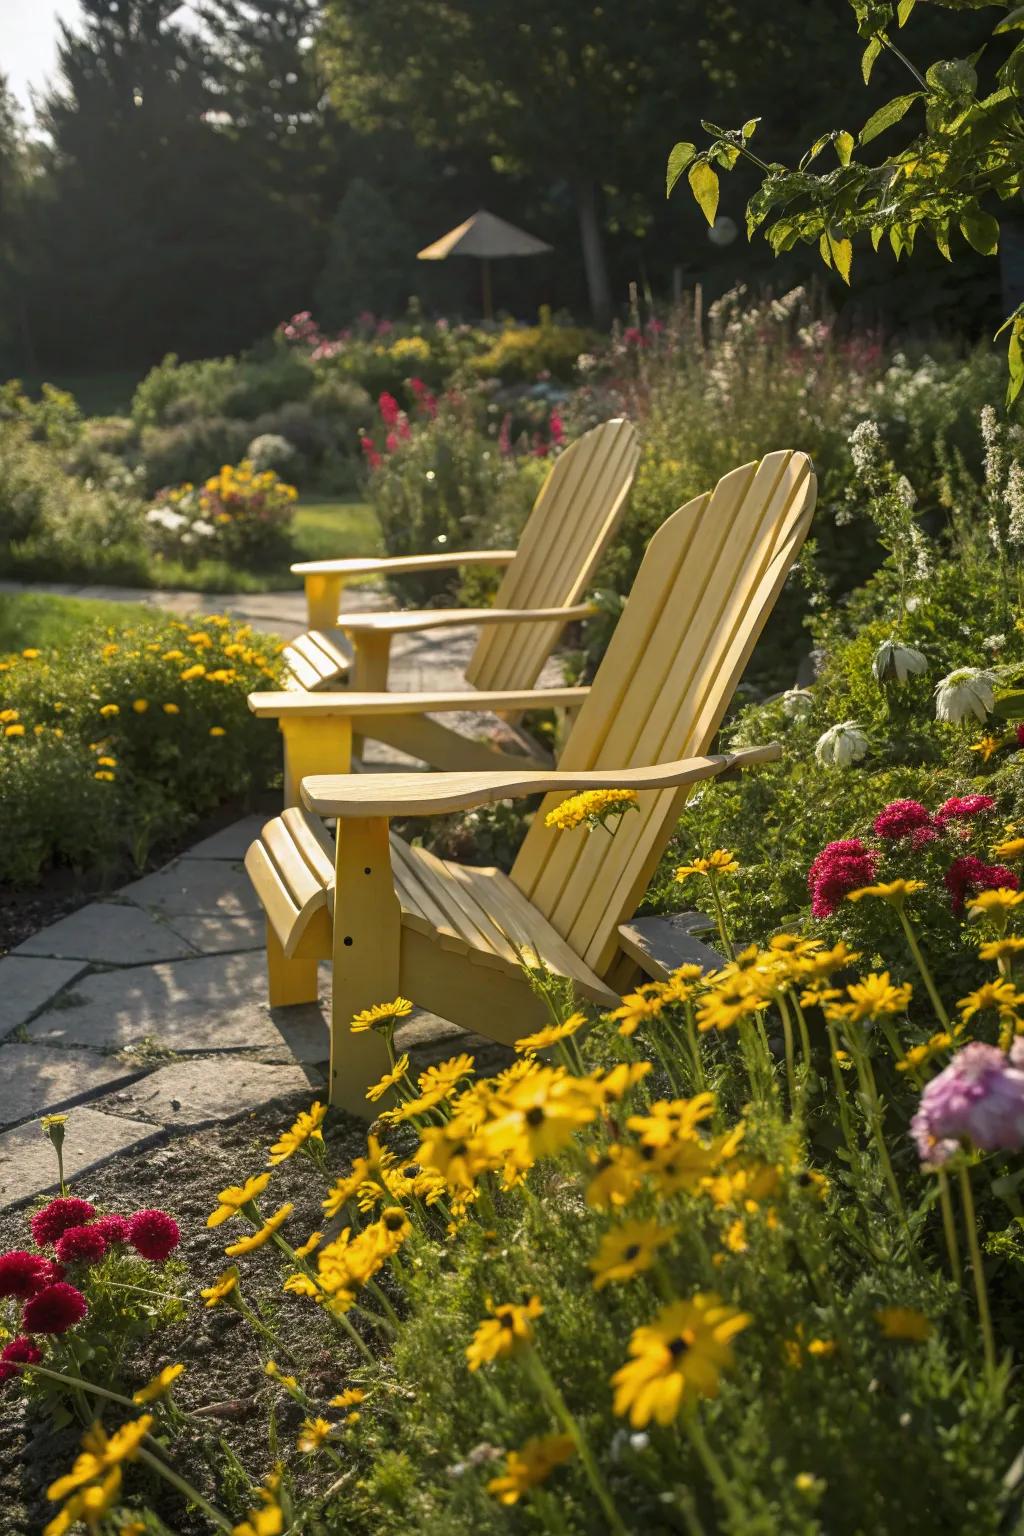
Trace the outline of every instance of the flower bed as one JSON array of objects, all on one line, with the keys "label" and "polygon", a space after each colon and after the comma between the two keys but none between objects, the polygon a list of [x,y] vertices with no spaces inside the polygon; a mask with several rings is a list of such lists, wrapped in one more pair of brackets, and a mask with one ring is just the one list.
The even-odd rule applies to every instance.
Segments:
[{"label": "flower bed", "polygon": [[144,865],[154,845],[179,840],[196,818],[267,787],[276,772],[274,745],[249,713],[245,698],[251,690],[277,678],[276,643],[219,615],[186,622],[155,616],[118,629],[88,628],[57,651],[27,646],[20,653],[0,659],[0,880],[29,885],[50,867],[68,865],[97,879],[126,867]]}]

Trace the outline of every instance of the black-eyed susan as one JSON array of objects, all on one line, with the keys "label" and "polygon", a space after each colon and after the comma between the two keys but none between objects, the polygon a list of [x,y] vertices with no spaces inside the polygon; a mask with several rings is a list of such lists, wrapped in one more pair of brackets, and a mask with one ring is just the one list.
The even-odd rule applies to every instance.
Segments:
[{"label": "black-eyed susan", "polygon": [[409,1016],[413,1010],[413,1003],[407,999],[399,997],[390,1002],[375,1005],[358,1013],[352,1020],[350,1026],[351,1032],[358,1033],[374,1030],[386,1031],[392,1029],[398,1020]]},{"label": "black-eyed susan", "polygon": [[239,1301],[238,1290],[239,1272],[236,1266],[232,1266],[221,1274],[211,1286],[201,1290],[200,1294],[207,1308],[212,1308],[223,1302],[236,1308]]},{"label": "black-eyed susan", "polygon": [[214,1228],[232,1218],[247,1207],[252,1207],[252,1214],[255,1218],[254,1202],[265,1190],[270,1181],[271,1174],[265,1173],[248,1179],[243,1186],[230,1186],[219,1193],[217,1207],[207,1219],[207,1227]]},{"label": "black-eyed susan", "polygon": [[933,1331],[933,1326],[927,1316],[915,1308],[893,1305],[877,1309],[874,1316],[884,1338],[902,1342],[925,1342]]},{"label": "black-eyed susan", "polygon": [[635,1329],[628,1346],[631,1359],[612,1376],[615,1413],[628,1416],[634,1428],[641,1429],[653,1420],[665,1426],[673,1420],[684,1405],[718,1393],[721,1373],[734,1365],[733,1339],[752,1322],[750,1315],[737,1310],[713,1293],[699,1293],[687,1300],[674,1301],[662,1310],[652,1323]]},{"label": "black-eyed susan", "polygon": [[168,1395],[174,1383],[185,1371],[184,1364],[172,1364],[164,1367],[143,1387],[133,1393],[133,1401],[137,1404],[142,1405],[159,1400]]},{"label": "black-eyed susan", "polygon": [[642,1161],[634,1148],[613,1143],[602,1154],[590,1148],[589,1156],[592,1166],[592,1174],[583,1194],[587,1204],[594,1208],[602,1210],[626,1205],[642,1182]]},{"label": "black-eyed susan", "polygon": [[289,1130],[283,1133],[277,1142],[272,1146],[267,1164],[277,1165],[289,1158],[312,1141],[322,1144],[323,1139],[321,1128],[327,1112],[326,1106],[316,1100],[308,1111],[301,1112]]},{"label": "black-eyed susan", "polygon": [[318,1451],[330,1437],[334,1428],[328,1421],[320,1417],[314,1418],[307,1417],[301,1425],[296,1444],[299,1451],[305,1454],[312,1454]]},{"label": "black-eyed susan", "polygon": [[258,1249],[271,1239],[293,1212],[294,1206],[290,1203],[285,1203],[257,1229],[227,1246],[225,1252],[228,1257],[236,1257],[248,1254]]},{"label": "black-eyed susan", "polygon": [[575,1454],[576,1448],[573,1438],[564,1434],[551,1434],[532,1438],[524,1443],[520,1450],[507,1453],[505,1473],[489,1480],[486,1490],[501,1503],[508,1506],[514,1505],[529,1490],[544,1483],[555,1468],[569,1460]]},{"label": "black-eyed susan", "polygon": [[549,1025],[534,1033],[516,1040],[514,1044],[515,1050],[522,1054],[531,1053],[548,1048],[573,1035],[586,1023],[586,1015],[576,1011],[563,1021]]},{"label": "black-eyed susan", "polygon": [[396,1061],[394,1067],[381,1078],[378,1082],[367,1089],[365,1097],[369,1102],[376,1102],[405,1077],[409,1066],[409,1055],[405,1052]]},{"label": "black-eyed susan", "polygon": [[604,1234],[596,1254],[588,1262],[588,1266],[594,1273],[593,1288],[600,1291],[608,1284],[628,1281],[652,1266],[660,1248],[672,1240],[678,1229],[650,1220],[635,1220],[625,1222]]},{"label": "black-eyed susan", "polygon": [[543,1314],[544,1309],[539,1297],[534,1294],[521,1304],[509,1303],[496,1306],[489,1300],[486,1306],[491,1315],[478,1325],[472,1341],[465,1350],[470,1371],[476,1371],[485,1363],[505,1359],[531,1346],[534,1338],[533,1322]]}]

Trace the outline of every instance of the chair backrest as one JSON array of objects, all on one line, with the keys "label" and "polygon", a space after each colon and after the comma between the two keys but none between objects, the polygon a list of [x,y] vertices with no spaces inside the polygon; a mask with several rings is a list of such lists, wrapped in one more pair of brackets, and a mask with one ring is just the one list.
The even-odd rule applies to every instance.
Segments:
[{"label": "chair backrest", "polygon": [[[744,669],[809,528],[817,494],[811,460],[802,453],[780,451],[729,473],[715,488],[675,512],[652,538],[611,642],[558,762],[566,770],[642,766],[700,755],[709,749]],[[670,838],[687,796],[686,788],[640,795],[640,809],[623,814],[611,835],[605,830],[562,832],[544,827],[545,814],[563,797],[549,794],[535,817],[510,876],[593,970],[604,977],[616,958],[618,924],[631,917]]]},{"label": "chair backrest", "polygon": [[[627,420],[613,419],[587,432],[558,457],[543,485],[521,535],[515,560],[508,566],[494,601],[499,608],[567,607],[581,600],[621,519],[640,452],[635,428]],[[564,627],[560,622],[484,626],[465,675],[474,687],[486,690],[530,688],[536,682]]]}]

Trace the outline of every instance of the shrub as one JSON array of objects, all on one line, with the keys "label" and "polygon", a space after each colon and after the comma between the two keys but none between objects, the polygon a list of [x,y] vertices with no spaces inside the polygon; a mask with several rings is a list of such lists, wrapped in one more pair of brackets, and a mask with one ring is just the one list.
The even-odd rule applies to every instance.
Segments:
[{"label": "shrub", "polygon": [[31,646],[0,664],[0,880],[29,884],[51,865],[69,865],[101,876],[114,874],[128,862],[141,868],[155,844],[175,839],[200,816],[265,786],[274,773],[275,746],[247,710],[246,694],[277,676],[274,644],[218,616],[187,623],[156,617],[150,622],[107,633],[87,631],[60,651],[42,652]]},{"label": "shrub", "polygon": [[329,325],[345,325],[367,309],[386,314],[401,312],[416,284],[414,235],[394,210],[391,200],[371,183],[356,176],[347,187],[331,223],[325,265],[317,284],[316,303]]},{"label": "shrub", "polygon": [[163,493],[147,513],[147,528],[158,552],[187,562],[205,556],[219,557],[249,567],[273,569],[286,562],[291,550],[290,529],[297,492],[294,487],[281,481],[273,470],[256,471],[250,460],[244,460],[235,468],[227,464],[199,488],[189,482]]},{"label": "shrub", "polygon": [[254,438],[247,448],[245,457],[257,473],[267,470],[278,472],[287,466],[295,457],[295,449],[292,443],[282,435],[266,432]]},{"label": "shrub", "polygon": [[177,426],[144,426],[141,432],[141,461],[144,472],[146,490],[151,494],[184,481],[202,481],[224,464],[238,462],[253,434],[251,424],[218,416],[208,416],[189,421]]},{"label": "shrub", "polygon": [[541,324],[533,327],[505,327],[488,350],[473,360],[472,366],[475,373],[484,378],[495,376],[508,382],[529,381],[545,374],[566,382],[574,378],[580,356],[593,350],[597,340],[593,333],[576,327],[552,324],[549,316],[542,316]]},{"label": "shrub", "polygon": [[171,353],[138,384],[132,404],[132,417],[139,428],[173,425],[209,417],[251,419],[291,401],[303,399],[313,386],[313,376],[301,353],[278,343],[271,343],[240,358],[219,358],[183,363]]}]

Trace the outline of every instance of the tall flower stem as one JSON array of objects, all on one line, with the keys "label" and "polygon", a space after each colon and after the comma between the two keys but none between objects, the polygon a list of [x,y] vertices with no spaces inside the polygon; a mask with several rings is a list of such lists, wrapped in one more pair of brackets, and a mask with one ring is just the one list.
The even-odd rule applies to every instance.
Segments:
[{"label": "tall flower stem", "polygon": [[897,910],[913,959],[927,991],[940,1026],[945,1030],[949,1030],[950,1020],[929,968],[921,950],[912,926],[904,908],[900,906]]},{"label": "tall flower stem", "polygon": [[203,1495],[162,1460],[141,1446],[137,1452],[139,1460],[148,1466],[198,1508],[218,1529],[231,1533],[234,1527],[230,1520],[205,1499]]},{"label": "tall flower stem", "polygon": [[629,1536],[628,1530],[621,1518],[597,1464],[581,1426],[569,1408],[556,1384],[536,1352],[531,1349],[526,1356],[526,1364],[538,1390],[573,1441],[586,1475],[604,1515],[609,1530],[616,1536]]},{"label": "tall flower stem", "polygon": [[716,916],[716,921],[720,939],[727,958],[731,961],[735,959],[735,952],[726,925],[725,916],[718,889],[716,875],[714,870],[707,870],[707,876]]},{"label": "tall flower stem", "polygon": [[867,1118],[884,1176],[890,1192],[896,1212],[902,1225],[906,1228],[907,1222],[906,1213],[886,1144],[879,1097],[872,1067],[862,1044],[856,1037],[854,1028],[847,1037],[854,1060],[862,1093],[867,1109]]},{"label": "tall flower stem", "polygon": [[685,1004],[686,1030],[686,1036],[692,1059],[698,1088],[702,1091],[707,1091],[707,1082],[700,1045],[699,1035],[696,1026],[695,1014],[692,1002],[688,998]]},{"label": "tall flower stem", "polygon": [[990,1384],[994,1381],[996,1366],[995,1342],[981,1252],[977,1232],[977,1221],[968,1167],[962,1164],[959,1174],[960,1193],[963,1206],[966,1235],[972,1265],[975,1291],[982,1334],[986,1368]]},{"label": "tall flower stem", "polygon": [[798,1118],[800,1114],[799,1098],[796,1081],[794,1033],[790,1013],[783,994],[779,993],[777,997],[778,1007],[783,1029],[786,1074],[791,1116]]},{"label": "tall flower stem", "polygon": [[830,1056],[842,1130],[852,1166],[856,1163],[858,1150],[851,1120],[849,1102],[845,1083],[843,1079],[843,1070],[837,1058],[839,1047],[834,1024],[829,1021],[826,1025],[829,1041]]},{"label": "tall flower stem", "polygon": [[962,1266],[951,1195],[948,1177],[944,1169],[940,1168],[937,1172],[939,1195],[945,1239],[952,1277],[958,1288],[962,1285]]},{"label": "tall flower stem", "polygon": [[745,1529],[747,1522],[747,1512],[733,1492],[725,1471],[707,1439],[696,1412],[691,1410],[684,1414],[684,1424],[686,1432],[711,1483],[720,1498],[737,1530]]}]

